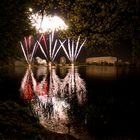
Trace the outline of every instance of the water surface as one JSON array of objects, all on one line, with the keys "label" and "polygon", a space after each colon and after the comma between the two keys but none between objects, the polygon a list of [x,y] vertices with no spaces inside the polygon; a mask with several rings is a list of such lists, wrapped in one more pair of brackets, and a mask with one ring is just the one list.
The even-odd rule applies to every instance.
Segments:
[{"label": "water surface", "polygon": [[39,119],[39,122],[43,127],[52,132],[71,135],[78,139],[114,139],[135,139],[136,134],[138,129],[137,130],[138,117],[137,119],[138,109],[137,102],[139,90],[140,74],[139,69],[128,67],[100,66],[92,66],[74,67],[76,68],[68,67],[61,67],[49,69],[49,68],[42,66],[37,66],[39,67],[25,68],[27,67],[3,68],[0,69],[0,81],[1,101],[4,102],[9,100],[14,101],[20,104],[25,105],[29,104],[31,108],[31,112]]}]

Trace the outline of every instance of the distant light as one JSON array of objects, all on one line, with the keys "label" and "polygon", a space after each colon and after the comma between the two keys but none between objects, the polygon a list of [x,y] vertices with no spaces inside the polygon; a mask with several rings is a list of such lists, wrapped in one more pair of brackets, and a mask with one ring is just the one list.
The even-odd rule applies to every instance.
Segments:
[{"label": "distant light", "polygon": [[29,8],[29,11],[32,12],[34,10],[31,8]]},{"label": "distant light", "polygon": [[32,25],[33,26],[35,27],[37,31],[42,32],[51,32],[55,30],[57,31],[60,30],[66,30],[68,27],[65,23],[61,18],[57,16],[53,16],[49,15],[49,16],[44,15],[42,18],[42,15],[39,13],[35,13],[37,14],[32,14],[30,18]]}]

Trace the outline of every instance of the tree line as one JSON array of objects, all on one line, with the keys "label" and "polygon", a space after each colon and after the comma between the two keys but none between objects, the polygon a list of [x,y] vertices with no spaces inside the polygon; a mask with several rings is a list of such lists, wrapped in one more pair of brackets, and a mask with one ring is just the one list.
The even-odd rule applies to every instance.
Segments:
[{"label": "tree line", "polygon": [[30,13],[29,10],[30,7],[34,9],[34,11],[39,11],[43,14],[43,13],[60,16],[65,21],[68,26],[68,30],[58,32],[57,35],[62,38],[69,37],[75,39],[80,35],[82,39],[87,38],[87,41],[85,45],[86,49],[86,53],[87,57],[99,55],[111,55],[122,58],[126,55],[129,60],[134,63],[139,63],[140,55],[140,21],[139,17],[140,7],[140,0],[127,0],[129,1],[121,0],[70,0],[72,1],[66,0],[22,0],[18,1],[10,0],[4,0],[0,4],[0,38],[1,36],[0,45],[0,59],[6,59],[20,55],[19,46],[19,42],[23,37],[31,34],[35,34],[35,31],[32,27],[28,18]]}]

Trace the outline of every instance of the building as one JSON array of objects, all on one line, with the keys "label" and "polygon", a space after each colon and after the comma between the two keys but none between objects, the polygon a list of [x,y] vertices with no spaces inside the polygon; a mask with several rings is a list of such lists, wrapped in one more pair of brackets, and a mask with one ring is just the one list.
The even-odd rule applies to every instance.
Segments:
[{"label": "building", "polygon": [[115,57],[109,56],[105,56],[103,57],[94,57],[88,58],[86,59],[86,63],[90,64],[93,63],[97,63],[101,64],[102,63],[115,64],[117,62],[117,58]]}]

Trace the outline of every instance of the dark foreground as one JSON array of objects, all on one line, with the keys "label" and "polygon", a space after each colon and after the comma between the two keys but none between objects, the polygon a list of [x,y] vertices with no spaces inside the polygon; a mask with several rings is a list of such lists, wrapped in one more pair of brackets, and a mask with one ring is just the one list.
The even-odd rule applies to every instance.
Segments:
[{"label": "dark foreground", "polygon": [[47,131],[47,130],[40,125],[38,121],[30,112],[30,111],[29,107],[25,106],[24,107],[16,103],[11,101],[6,101],[8,102],[0,102],[0,140],[57,140],[67,140],[67,139],[71,140],[75,140],[75,138],[69,135],[65,134],[59,134]]}]

